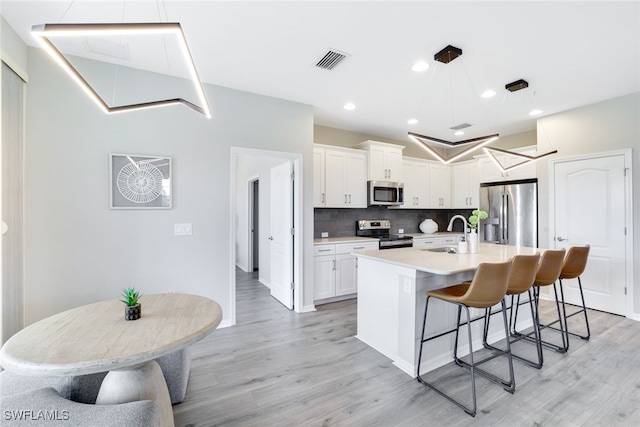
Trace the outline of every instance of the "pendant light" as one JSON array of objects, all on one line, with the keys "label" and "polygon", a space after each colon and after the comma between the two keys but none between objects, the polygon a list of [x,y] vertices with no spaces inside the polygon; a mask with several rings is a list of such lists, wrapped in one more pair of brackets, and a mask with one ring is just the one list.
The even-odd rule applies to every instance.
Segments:
[{"label": "pendant light", "polygon": [[[183,105],[211,119],[211,110],[201,81],[199,77],[181,25],[175,22],[146,22],[142,23],[65,23],[34,25],[31,32],[43,48],[70,76],[99,108],[108,114],[174,105]],[[164,50],[162,59],[169,63],[168,45],[177,49],[175,56],[180,59],[174,61],[182,63],[181,68],[185,69],[198,102],[191,102],[180,96],[143,102],[127,102],[120,105],[110,105],[94,86],[90,82],[90,78],[70,62],[71,55],[82,58],[81,52],[96,53],[91,48],[91,43],[111,47],[129,46],[126,44],[109,42],[115,38],[119,40],[129,40],[137,43],[141,41],[149,43],[151,36],[157,37],[162,45],[158,50]],[[112,62],[102,61],[110,64],[119,64],[117,55],[112,56],[98,50],[99,58],[117,59]],[[65,43],[75,47],[75,51],[65,54],[59,46]],[[142,50],[148,45],[134,46]],[[77,47],[83,46],[84,50]]]},{"label": "pendant light", "polygon": [[[408,137],[426,151],[433,157],[444,164],[448,164],[461,158],[489,144],[499,138],[499,133],[458,141],[450,141],[413,132],[408,132]],[[434,60],[444,64],[448,64],[463,55],[462,49],[449,45],[444,48],[434,55]],[[466,123],[462,125],[451,127],[450,129],[458,131],[464,128],[472,125]],[[446,153],[451,149],[456,149],[461,148],[460,150],[455,150],[454,154]],[[440,147],[445,150],[441,153],[435,148]]]}]

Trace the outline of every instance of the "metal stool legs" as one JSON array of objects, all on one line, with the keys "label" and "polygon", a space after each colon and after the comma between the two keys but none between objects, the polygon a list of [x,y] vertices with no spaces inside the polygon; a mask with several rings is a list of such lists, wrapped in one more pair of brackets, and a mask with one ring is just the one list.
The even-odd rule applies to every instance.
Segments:
[{"label": "metal stool legs", "polygon": [[[554,350],[560,353],[566,353],[569,348],[569,339],[566,325],[564,296],[561,288],[559,297],[556,284],[554,282],[553,286],[555,297],[556,308],[558,319],[547,324],[540,323],[539,302],[540,286],[534,286],[533,290],[535,311],[534,319],[537,324],[537,333],[541,344],[546,347]],[[547,328],[559,331],[562,343],[562,346],[542,339],[542,331]],[[526,334],[512,330],[512,334],[519,338],[532,342],[537,340],[530,335],[535,334],[535,327],[534,331]],[[517,314],[518,310],[516,304],[516,313],[514,319],[514,325],[517,320]],[[560,324],[559,328],[553,327],[553,325]]]},{"label": "metal stool legs", "polygon": [[[566,333],[580,338],[584,340],[590,340],[590,328],[588,318],[587,309],[585,303],[584,297],[583,290],[580,277],[577,277],[580,293],[582,305],[582,308],[568,315],[566,313],[566,304],[563,308],[564,316],[564,321],[566,329]],[[586,335],[581,335],[577,333],[571,332],[568,329],[568,318],[576,315],[580,313],[584,313],[585,324],[586,330]],[[563,289],[562,282],[562,278],[559,279],[560,284],[560,288],[562,295],[563,303],[564,301]]]},{"label": "metal stool legs", "polygon": [[[477,374],[501,386],[508,392],[513,393],[515,389],[515,380],[509,340],[509,333],[504,299],[501,301],[505,334],[507,346],[507,350],[498,350],[500,353],[479,362],[474,361],[471,327],[472,320],[470,316],[469,308],[463,304],[458,304],[457,324],[454,347],[454,360],[456,364],[469,370],[471,385],[471,397],[472,405],[469,407],[444,392],[431,383],[427,382],[420,373],[421,362],[424,343],[435,338],[442,336],[442,334],[433,337],[425,338],[426,323],[429,303],[431,297],[427,296],[425,307],[421,340],[418,362],[417,380],[451,402],[465,411],[468,415],[475,416],[477,411],[476,388],[475,379]],[[478,365],[494,358],[505,353],[508,357],[509,373],[509,381],[506,381],[490,373],[478,368]],[[469,344],[469,362],[465,362],[458,357],[458,340],[460,327],[466,324],[467,328],[467,336]],[[466,322],[461,323],[461,314],[463,307],[466,315]],[[485,322],[489,313],[490,308],[485,310]]]},{"label": "metal stool legs", "polygon": [[[520,294],[514,303],[515,295],[511,295],[511,299],[509,321],[509,326],[510,336],[509,343],[512,345],[524,339],[526,339],[527,335],[517,331],[515,322],[517,318],[517,310],[520,305],[528,303],[533,321],[533,340],[536,346],[537,360],[531,360],[515,354],[511,348],[511,356],[537,369],[541,368],[543,364],[543,359],[542,344],[537,311],[534,307],[534,297],[530,288],[527,292],[529,298],[527,302],[520,303]],[[484,347],[495,351],[502,351],[500,349],[487,343],[488,332],[489,328],[490,316],[496,313],[489,313],[485,326],[483,341]]]}]

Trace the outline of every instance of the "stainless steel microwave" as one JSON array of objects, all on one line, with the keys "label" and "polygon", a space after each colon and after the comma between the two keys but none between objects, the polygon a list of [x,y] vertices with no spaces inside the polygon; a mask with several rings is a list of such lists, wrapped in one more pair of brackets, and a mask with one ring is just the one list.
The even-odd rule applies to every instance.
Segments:
[{"label": "stainless steel microwave", "polygon": [[368,206],[397,206],[403,204],[403,190],[404,184],[402,183],[383,181],[368,181]]}]

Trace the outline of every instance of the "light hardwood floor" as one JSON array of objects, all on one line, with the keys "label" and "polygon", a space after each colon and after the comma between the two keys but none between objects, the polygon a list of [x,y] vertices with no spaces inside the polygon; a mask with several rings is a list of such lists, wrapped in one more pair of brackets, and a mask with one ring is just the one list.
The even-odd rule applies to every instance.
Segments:
[{"label": "light hardwood floor", "polygon": [[[236,326],[219,330],[193,346],[193,362],[185,401],[173,407],[176,426],[615,426],[640,426],[640,323],[622,317],[594,311],[589,312],[593,335],[589,342],[573,337],[569,353],[564,355],[545,349],[545,366],[539,371],[514,360],[517,388],[513,395],[481,378],[477,380],[478,414],[472,418],[392,365],[390,360],[356,339],[356,300],[319,306],[315,313],[299,314],[289,311],[269,296],[269,291],[255,279],[255,275],[238,271]],[[444,376],[448,390],[468,399],[468,375],[460,368],[448,365],[428,375],[435,381]],[[534,346],[520,342],[514,351],[530,352]],[[502,366],[506,360],[499,358],[486,366]]]}]

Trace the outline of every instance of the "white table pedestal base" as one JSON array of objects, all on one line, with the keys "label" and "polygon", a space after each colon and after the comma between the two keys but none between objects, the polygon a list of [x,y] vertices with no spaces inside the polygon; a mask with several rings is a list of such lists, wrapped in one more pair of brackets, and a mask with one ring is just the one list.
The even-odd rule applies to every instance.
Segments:
[{"label": "white table pedestal base", "polygon": [[151,400],[155,402],[158,408],[158,413],[161,427],[174,427],[174,421],[172,407],[166,383],[160,367],[154,360],[142,365],[138,365],[130,369],[126,369],[110,371],[104,379],[95,404],[116,404],[144,400]]}]

